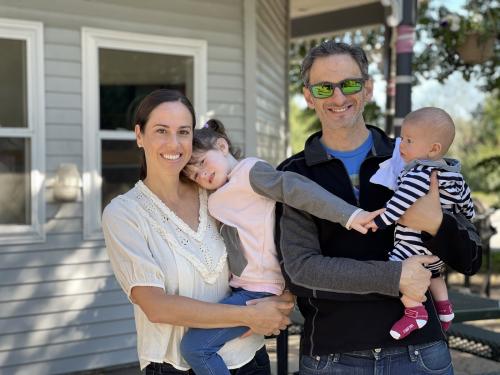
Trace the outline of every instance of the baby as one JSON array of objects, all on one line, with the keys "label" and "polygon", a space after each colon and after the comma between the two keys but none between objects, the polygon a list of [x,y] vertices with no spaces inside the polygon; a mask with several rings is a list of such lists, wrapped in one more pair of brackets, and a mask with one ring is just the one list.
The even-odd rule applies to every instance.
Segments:
[{"label": "baby", "polygon": [[[455,130],[453,120],[443,109],[427,107],[409,113],[403,121],[399,151],[404,167],[397,178],[394,196],[386,203],[386,211],[374,219],[374,228],[383,228],[396,223],[394,247],[388,256],[390,260],[401,261],[413,255],[432,254],[423,244],[420,231],[414,230],[396,222],[414,202],[429,192],[431,172],[436,169],[439,183],[440,202],[443,209],[462,214],[470,220],[474,217],[474,211],[469,188],[460,173],[460,164],[458,160],[443,158],[454,140]],[[409,335],[412,331],[422,328],[427,323],[428,314],[423,304],[404,295],[400,298],[405,307],[404,316],[394,324],[390,331],[391,336],[398,340]],[[432,273],[430,288],[434,303],[444,330],[448,329],[454,316],[444,279],[441,276],[442,260],[426,266]],[[370,180],[374,182],[382,180],[384,171],[401,169],[397,164],[397,154],[392,157]]]}]

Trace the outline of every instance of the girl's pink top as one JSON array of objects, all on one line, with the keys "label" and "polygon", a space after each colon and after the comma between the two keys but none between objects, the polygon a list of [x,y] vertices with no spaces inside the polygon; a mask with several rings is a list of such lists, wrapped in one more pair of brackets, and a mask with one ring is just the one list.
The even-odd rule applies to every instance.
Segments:
[{"label": "girl's pink top", "polygon": [[247,263],[240,275],[233,274],[229,285],[251,291],[272,293],[277,295],[281,294],[284,288],[284,281],[277,258],[277,254],[274,241],[275,207],[275,201],[260,195],[255,192],[250,185],[249,174],[253,166],[261,160],[256,158],[247,158],[240,161],[230,173],[228,182],[216,191],[211,194],[208,200],[209,213],[215,218],[226,225],[236,228],[238,233]]}]

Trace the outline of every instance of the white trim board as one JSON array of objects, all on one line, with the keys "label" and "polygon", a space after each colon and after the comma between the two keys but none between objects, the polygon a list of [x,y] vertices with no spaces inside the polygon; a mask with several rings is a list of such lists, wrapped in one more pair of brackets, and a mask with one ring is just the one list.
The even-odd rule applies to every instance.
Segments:
[{"label": "white trim board", "polygon": [[202,124],[207,110],[207,41],[198,39],[176,38],[157,35],[143,34],[91,28],[82,28],[82,103],[83,125],[83,165],[84,239],[102,239],[101,222],[101,186],[102,186],[100,144],[102,139],[130,140],[135,139],[134,133],[130,131],[111,132],[99,130],[99,95],[98,48],[109,48],[122,50],[176,55],[193,57],[194,107],[199,119]]},{"label": "white trim board", "polygon": [[0,128],[0,137],[25,138],[30,140],[30,161],[31,225],[0,225],[0,239],[2,244],[36,243],[45,241],[44,223],[45,217],[44,191],[45,187],[45,111],[44,60],[44,53],[43,24],[39,22],[0,18],[0,37],[7,39],[26,40],[27,106],[27,128]]}]

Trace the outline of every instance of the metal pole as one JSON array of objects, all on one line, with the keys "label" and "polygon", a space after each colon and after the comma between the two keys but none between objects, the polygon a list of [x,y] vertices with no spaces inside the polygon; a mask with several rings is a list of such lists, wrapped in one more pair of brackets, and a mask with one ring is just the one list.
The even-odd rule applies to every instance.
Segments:
[{"label": "metal pole", "polygon": [[394,99],[395,91],[392,68],[393,63],[392,44],[393,27],[386,25],[384,38],[385,42],[384,59],[384,73],[386,81],[386,103],[385,130],[387,134],[391,134],[393,130],[394,106]]},{"label": "metal pole", "polygon": [[277,349],[276,347],[277,361],[277,375],[288,375],[288,329],[285,329],[277,336],[276,341]]},{"label": "metal pole", "polygon": [[397,29],[396,52],[396,94],[395,107],[394,130],[395,135],[399,137],[402,122],[404,117],[411,111],[411,101],[412,69],[413,50],[414,40],[414,28],[416,21],[417,0],[402,0],[402,20]]}]

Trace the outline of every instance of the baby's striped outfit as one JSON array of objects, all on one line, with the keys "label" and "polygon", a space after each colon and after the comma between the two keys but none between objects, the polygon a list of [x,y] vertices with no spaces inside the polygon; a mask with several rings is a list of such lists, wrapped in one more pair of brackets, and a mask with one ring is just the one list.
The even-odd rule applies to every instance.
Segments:
[{"label": "baby's striped outfit", "polygon": [[[470,190],[460,173],[460,161],[452,159],[445,159],[440,161],[416,160],[408,164],[398,176],[397,189],[394,195],[386,204],[386,211],[374,220],[380,229],[396,223],[394,248],[389,255],[389,260],[401,261],[413,255],[432,255],[430,251],[424,246],[421,237],[421,232],[397,223],[396,222],[417,199],[428,193],[430,185],[430,175],[433,170],[437,170],[438,174],[440,201],[442,208],[454,213],[461,213],[470,220],[474,217],[473,203],[470,196]],[[427,266],[432,273],[434,278],[438,276],[444,263],[440,260]]]}]

